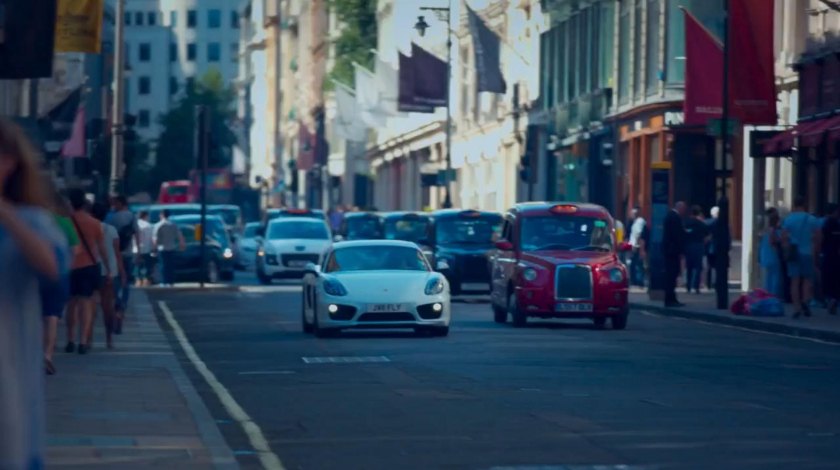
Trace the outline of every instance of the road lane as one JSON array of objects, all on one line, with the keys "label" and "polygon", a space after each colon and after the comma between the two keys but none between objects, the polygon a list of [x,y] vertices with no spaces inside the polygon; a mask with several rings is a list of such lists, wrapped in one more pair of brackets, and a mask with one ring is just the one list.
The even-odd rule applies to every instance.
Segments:
[{"label": "road lane", "polygon": [[[535,323],[524,329],[494,324],[487,304],[456,303],[452,334],[447,338],[417,337],[411,333],[350,333],[334,339],[319,340],[300,333],[300,290],[292,283],[282,286],[244,288],[243,292],[189,293],[156,292],[155,298],[167,302],[197,353],[257,424],[287,468],[488,468],[507,465],[642,464],[668,468],[834,468],[840,454],[839,347],[633,313],[628,331],[595,330],[588,324]],[[199,377],[193,377],[225,435],[245,466],[257,463],[248,444]]]}]

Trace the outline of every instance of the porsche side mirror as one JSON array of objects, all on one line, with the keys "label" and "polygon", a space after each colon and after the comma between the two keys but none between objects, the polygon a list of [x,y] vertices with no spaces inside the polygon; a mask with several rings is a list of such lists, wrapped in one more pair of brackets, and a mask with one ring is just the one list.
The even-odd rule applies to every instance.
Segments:
[{"label": "porsche side mirror", "polygon": [[344,240],[344,237],[341,235],[334,235],[333,240],[335,242],[340,242]]},{"label": "porsche side mirror", "polygon": [[503,251],[511,251],[514,249],[513,245],[510,241],[503,239],[501,239],[495,242],[495,244],[496,248]]},{"label": "porsche side mirror", "polygon": [[436,264],[436,270],[439,271],[445,271],[450,269],[450,267],[447,261],[445,260],[438,260]]},{"label": "porsche side mirror", "polygon": [[320,270],[319,266],[313,263],[309,263],[304,267],[304,272],[307,274],[311,274],[315,276],[319,276]]}]

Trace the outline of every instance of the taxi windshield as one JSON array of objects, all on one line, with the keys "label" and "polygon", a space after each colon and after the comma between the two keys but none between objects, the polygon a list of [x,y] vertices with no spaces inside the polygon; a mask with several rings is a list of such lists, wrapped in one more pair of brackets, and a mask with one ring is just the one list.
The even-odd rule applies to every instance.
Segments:
[{"label": "taxi windshield", "polygon": [[378,217],[372,216],[370,217],[349,217],[345,219],[346,233],[346,239],[350,240],[373,239],[378,239],[383,237],[382,224]]},{"label": "taxi windshield", "polygon": [[494,239],[494,235],[499,232],[501,225],[501,217],[485,216],[478,218],[440,218],[436,223],[436,239],[437,243],[442,245],[459,244],[470,244],[491,245]]},{"label": "taxi windshield", "polygon": [[422,252],[415,248],[398,246],[365,246],[361,247],[349,247],[335,250],[326,265],[326,272],[332,273],[337,272],[383,270],[412,271],[429,271],[430,269]]},{"label": "taxi windshield", "polygon": [[406,219],[386,220],[384,230],[386,239],[418,242],[427,238],[429,222],[428,218],[412,218]]},{"label": "taxi windshield", "polygon": [[523,251],[560,251],[564,250],[575,251],[601,251],[608,252],[613,250],[613,241],[608,221],[598,218],[578,216],[546,216],[542,217],[526,217],[522,219],[520,238]]}]

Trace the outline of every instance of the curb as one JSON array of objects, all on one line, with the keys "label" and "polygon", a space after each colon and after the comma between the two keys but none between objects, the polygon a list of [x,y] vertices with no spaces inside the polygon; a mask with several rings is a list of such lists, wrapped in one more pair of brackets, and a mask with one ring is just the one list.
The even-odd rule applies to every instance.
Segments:
[{"label": "curb", "polygon": [[136,288],[132,293],[131,301],[133,314],[141,318],[146,318],[155,325],[169,347],[171,355],[170,359],[169,370],[175,383],[183,398],[194,420],[201,439],[211,456],[214,468],[221,470],[238,470],[240,467],[233,453],[216,425],[216,421],[212,416],[180,364],[177,353],[173,348],[168,336],[161,325],[145,290]]},{"label": "curb", "polygon": [[663,306],[657,306],[648,304],[630,303],[631,309],[647,311],[659,315],[701,321],[738,327],[756,331],[772,333],[836,343],[840,343],[840,332],[829,331],[801,326],[781,324],[761,321],[749,317],[733,315],[729,316],[706,313],[694,310],[667,308]]}]

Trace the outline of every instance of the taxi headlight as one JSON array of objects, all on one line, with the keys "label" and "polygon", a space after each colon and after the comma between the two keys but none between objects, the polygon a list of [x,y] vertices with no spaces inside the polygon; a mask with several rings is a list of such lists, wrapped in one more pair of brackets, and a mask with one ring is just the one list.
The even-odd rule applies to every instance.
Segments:
[{"label": "taxi headlight", "polygon": [[525,268],[522,272],[522,276],[525,281],[531,282],[537,279],[538,275],[537,271],[533,268]]},{"label": "taxi headlight", "polygon": [[226,248],[223,253],[223,257],[227,259],[229,259],[233,257],[233,252],[230,248]]},{"label": "taxi headlight", "polygon": [[616,267],[609,270],[608,272],[609,280],[613,283],[620,283],[624,281],[624,274],[621,269]]},{"label": "taxi headlight", "polygon": [[445,287],[443,280],[439,278],[434,278],[429,280],[426,286],[425,291],[425,295],[436,295],[441,293],[444,291]]}]

